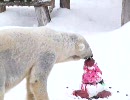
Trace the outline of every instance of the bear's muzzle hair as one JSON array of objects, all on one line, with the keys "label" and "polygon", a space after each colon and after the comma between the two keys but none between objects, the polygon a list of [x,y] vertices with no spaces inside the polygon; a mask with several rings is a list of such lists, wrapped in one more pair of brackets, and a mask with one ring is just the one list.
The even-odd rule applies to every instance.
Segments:
[{"label": "bear's muzzle hair", "polygon": [[88,56],[84,57],[85,61],[86,59],[90,59],[94,56],[93,55],[89,57]]}]

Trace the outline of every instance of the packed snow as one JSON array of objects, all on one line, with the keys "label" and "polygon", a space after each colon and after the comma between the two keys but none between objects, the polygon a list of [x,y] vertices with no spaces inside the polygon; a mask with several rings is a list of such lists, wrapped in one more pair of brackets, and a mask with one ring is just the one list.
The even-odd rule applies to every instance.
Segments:
[{"label": "packed snow", "polygon": [[[121,16],[121,0],[71,0],[71,10],[59,8],[59,2],[60,1],[56,0],[56,7],[51,14],[52,19],[50,23],[45,26],[59,31],[71,32],[78,33],[84,36],[90,45],[94,54],[94,58],[103,72],[103,78],[105,81],[107,87],[113,87],[109,89],[112,93],[112,96],[108,98],[102,99],[97,100],[130,100],[130,83],[129,79],[130,73],[129,62],[130,52],[129,54],[130,48],[130,23],[128,23],[122,27],[120,26]],[[50,100],[84,100],[80,98],[76,98],[71,95],[73,90],[79,89],[80,87],[83,71],[83,66],[84,60],[77,61],[73,61],[64,63],[56,64],[52,70],[51,74],[49,75],[48,82],[48,91]],[[37,27],[37,21],[34,8],[32,7],[19,7],[16,6],[12,7],[7,7],[7,11],[0,13],[0,29],[6,28],[17,27]],[[26,80],[23,80],[21,83],[11,90],[5,95],[5,100],[26,100]]]}]

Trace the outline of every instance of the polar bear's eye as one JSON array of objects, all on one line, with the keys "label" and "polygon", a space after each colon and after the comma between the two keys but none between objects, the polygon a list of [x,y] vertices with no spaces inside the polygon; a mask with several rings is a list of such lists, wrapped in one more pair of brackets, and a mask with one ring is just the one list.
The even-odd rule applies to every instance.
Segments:
[{"label": "polar bear's eye", "polygon": [[85,45],[82,43],[80,44],[79,45],[79,51],[83,51],[85,49]]}]

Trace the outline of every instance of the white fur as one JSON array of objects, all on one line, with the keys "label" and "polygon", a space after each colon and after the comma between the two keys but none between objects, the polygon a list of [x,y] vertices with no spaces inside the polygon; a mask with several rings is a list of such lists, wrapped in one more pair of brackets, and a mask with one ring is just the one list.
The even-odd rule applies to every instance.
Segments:
[{"label": "white fur", "polygon": [[82,43],[80,44],[79,45],[79,51],[83,51],[85,49],[85,45]]},{"label": "white fur", "polygon": [[[92,52],[86,40],[81,36],[77,34],[58,32],[47,28],[41,27],[37,28],[16,28],[0,30],[0,100],[3,100],[4,96],[4,93],[15,86],[20,82],[26,77],[27,79],[27,90],[28,96],[30,96],[30,93],[33,94],[35,99],[38,100],[48,100],[47,89],[47,78],[51,70],[55,63],[63,62],[73,60],[77,60],[85,58],[83,57],[88,57],[92,56]],[[28,97],[28,100],[32,100],[32,98],[34,97]]]}]

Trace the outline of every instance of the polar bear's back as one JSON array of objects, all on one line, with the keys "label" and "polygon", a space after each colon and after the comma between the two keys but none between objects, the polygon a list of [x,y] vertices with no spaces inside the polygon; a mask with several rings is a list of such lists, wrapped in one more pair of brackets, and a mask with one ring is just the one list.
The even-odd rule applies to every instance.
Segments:
[{"label": "polar bear's back", "polygon": [[28,35],[26,34],[26,36],[24,35],[26,32],[24,31],[26,30],[16,29],[3,29],[5,30],[1,30],[0,33],[0,51],[7,50],[5,49],[10,49],[18,45],[18,44],[21,45],[22,45],[23,42],[26,42],[27,45],[28,43],[31,38],[28,33]]},{"label": "polar bear's back", "polygon": [[[58,46],[59,44],[61,45],[64,41],[64,40],[67,36],[70,37],[66,34],[62,35],[62,33],[58,32],[55,31],[47,28],[42,27],[40,28],[21,28],[5,29],[0,31],[0,52],[7,49],[12,48],[14,49],[19,48],[20,50],[27,49],[28,49],[29,52],[29,49],[32,50],[36,48],[41,47],[41,45],[44,46],[48,46],[48,48],[52,48],[52,46]],[[49,45],[50,44],[52,45]]]}]

